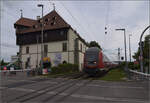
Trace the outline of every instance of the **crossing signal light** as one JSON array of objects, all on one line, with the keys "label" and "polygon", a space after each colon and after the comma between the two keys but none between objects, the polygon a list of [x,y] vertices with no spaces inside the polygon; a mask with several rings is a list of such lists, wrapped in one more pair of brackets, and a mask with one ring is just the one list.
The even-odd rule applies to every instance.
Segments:
[{"label": "crossing signal light", "polygon": [[121,57],[121,60],[124,60],[124,57]]},{"label": "crossing signal light", "polygon": [[105,29],[105,34],[107,34],[107,30],[106,32],[107,28],[106,26]]}]

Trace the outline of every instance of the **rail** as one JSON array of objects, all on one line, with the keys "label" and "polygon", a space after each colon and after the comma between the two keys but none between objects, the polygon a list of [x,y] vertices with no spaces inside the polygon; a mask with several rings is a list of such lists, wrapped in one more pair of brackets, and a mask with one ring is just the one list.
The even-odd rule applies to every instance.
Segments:
[{"label": "rail", "polygon": [[130,69],[129,72],[130,70],[130,75],[131,79],[140,80],[150,80],[150,74],[140,72],[133,70]]}]

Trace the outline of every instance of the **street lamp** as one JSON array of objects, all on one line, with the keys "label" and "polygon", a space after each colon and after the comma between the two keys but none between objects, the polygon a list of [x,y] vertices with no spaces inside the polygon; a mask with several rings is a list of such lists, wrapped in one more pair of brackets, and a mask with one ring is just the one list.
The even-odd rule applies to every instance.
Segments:
[{"label": "street lamp", "polygon": [[147,30],[150,28],[150,24],[149,26],[145,28],[140,37],[140,44],[139,42],[140,46],[140,67],[142,73],[143,71],[143,56],[142,43],[142,38],[144,34],[146,31]]},{"label": "street lamp", "polygon": [[42,8],[42,21],[41,34],[41,70],[43,67],[43,9],[44,5],[42,4],[38,4],[37,6]]},{"label": "street lamp", "polygon": [[129,51],[130,63],[131,61],[131,47],[130,40],[130,36],[132,36],[132,34],[129,34]]},{"label": "street lamp", "polygon": [[117,31],[124,31],[124,40],[125,52],[125,71],[128,71],[127,64],[127,59],[126,46],[126,30],[124,29],[114,29]]}]

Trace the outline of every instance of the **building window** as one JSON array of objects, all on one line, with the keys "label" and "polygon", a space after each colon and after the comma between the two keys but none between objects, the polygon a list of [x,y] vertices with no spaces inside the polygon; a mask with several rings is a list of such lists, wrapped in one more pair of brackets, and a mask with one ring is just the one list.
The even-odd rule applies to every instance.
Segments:
[{"label": "building window", "polygon": [[40,24],[40,27],[42,27],[42,24]]},{"label": "building window", "polygon": [[67,51],[67,43],[63,43],[62,45],[63,49],[62,47],[63,51]]},{"label": "building window", "polygon": [[47,38],[47,33],[46,34],[45,32],[44,37]]},{"label": "building window", "polygon": [[38,27],[38,25],[33,25],[33,27],[34,29]]},{"label": "building window", "polygon": [[45,22],[43,25],[44,26],[46,26]]},{"label": "building window", "polygon": [[33,26],[34,30],[36,28],[34,24]]},{"label": "building window", "polygon": [[26,47],[26,54],[30,53],[29,52],[29,47]]},{"label": "building window", "polygon": [[64,33],[64,31],[60,31],[60,35],[63,35]]},{"label": "building window", "polygon": [[82,53],[82,44],[80,44],[80,49]]},{"label": "building window", "polygon": [[40,20],[37,21],[40,23]]},{"label": "building window", "polygon": [[48,45],[44,45],[44,57],[47,57],[48,49]]}]

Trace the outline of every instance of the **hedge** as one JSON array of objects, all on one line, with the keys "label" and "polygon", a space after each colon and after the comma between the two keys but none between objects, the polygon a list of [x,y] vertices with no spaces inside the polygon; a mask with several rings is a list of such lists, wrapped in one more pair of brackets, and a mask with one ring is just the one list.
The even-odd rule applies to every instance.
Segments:
[{"label": "hedge", "polygon": [[56,66],[51,68],[51,73],[54,74],[68,73],[77,72],[79,71],[78,65],[76,64],[71,64],[67,63],[69,64],[59,64],[56,68]]}]

